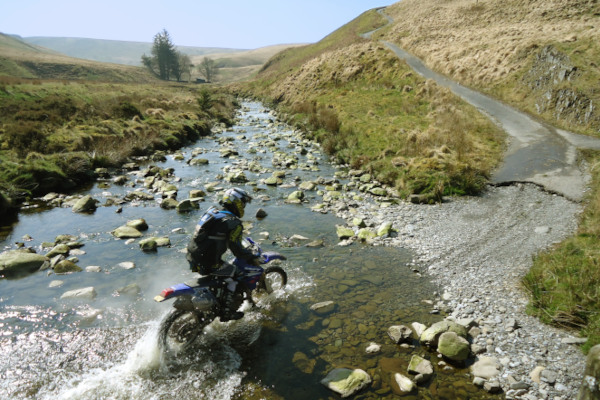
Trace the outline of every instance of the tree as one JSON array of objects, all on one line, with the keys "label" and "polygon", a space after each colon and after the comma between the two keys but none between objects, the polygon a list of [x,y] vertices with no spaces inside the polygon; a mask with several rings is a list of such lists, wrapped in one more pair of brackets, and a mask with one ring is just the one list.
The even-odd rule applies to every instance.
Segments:
[{"label": "tree", "polygon": [[163,31],[158,33],[155,35],[151,52],[151,56],[142,55],[142,63],[153,73],[161,79],[165,80],[169,80],[172,72],[176,77],[179,72],[179,62],[178,53],[175,48],[167,31],[164,28]]},{"label": "tree", "polygon": [[205,56],[198,67],[200,74],[205,78],[207,82],[211,82],[218,72],[218,68],[216,65],[215,61]]},{"label": "tree", "polygon": [[178,63],[178,67],[177,71],[175,75],[178,81],[181,81],[183,75],[187,75],[188,83],[191,78],[192,69],[194,65],[191,63],[191,59],[188,55],[181,52],[177,52]]}]

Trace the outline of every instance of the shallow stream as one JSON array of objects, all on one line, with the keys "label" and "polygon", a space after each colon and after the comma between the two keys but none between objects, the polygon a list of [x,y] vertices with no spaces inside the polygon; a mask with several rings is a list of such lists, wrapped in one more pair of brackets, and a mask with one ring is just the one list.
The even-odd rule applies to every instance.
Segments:
[{"label": "shallow stream", "polygon": [[[191,189],[204,189],[216,180],[222,189],[233,185],[219,178],[233,168],[255,162],[252,171],[243,171],[250,182],[237,184],[254,193],[255,201],[247,208],[244,220],[249,223],[249,235],[256,239],[267,231],[270,238],[261,240],[263,249],[280,251],[289,258],[283,265],[291,278],[287,290],[266,302],[261,309],[249,309],[242,321],[212,323],[191,353],[173,360],[164,357],[157,346],[156,334],[161,319],[169,311],[170,303],[156,303],[151,299],[167,286],[191,279],[183,251],[195,224],[203,211],[218,201],[217,192],[209,192],[197,211],[183,213],[159,208],[160,195],[153,201],[136,201],[117,206],[101,206],[92,214],[75,214],[68,208],[31,208],[20,213],[18,219],[0,228],[0,247],[7,249],[22,241],[43,254],[42,242],[52,242],[60,234],[74,235],[84,244],[78,257],[82,272],[58,275],[42,271],[20,279],[0,279],[0,398],[71,399],[169,399],[173,398],[240,399],[317,399],[340,398],[319,383],[333,367],[361,368],[370,373],[375,382],[354,398],[397,398],[380,368],[382,360],[393,358],[406,365],[415,352],[433,361],[436,376],[416,394],[404,398],[458,399],[495,398],[471,384],[466,368],[439,368],[437,355],[418,346],[405,348],[392,344],[386,333],[389,326],[416,322],[429,324],[443,318],[430,313],[436,287],[411,270],[412,253],[401,248],[373,247],[358,243],[339,247],[335,226],[347,223],[331,214],[312,211],[311,207],[324,201],[318,191],[306,191],[307,198],[303,204],[289,204],[285,200],[300,182],[314,181],[323,193],[335,186],[336,169],[313,143],[302,139],[299,134],[279,122],[258,103],[247,102],[240,113],[238,124],[181,150],[183,161],[170,154],[164,162],[152,163],[162,168],[174,168],[179,200],[187,198]],[[169,236],[171,245],[151,254],[140,251],[138,241],[129,242],[112,237],[112,230],[136,218],[144,218],[150,227],[143,236]],[[86,191],[103,204],[108,197],[123,197],[128,191],[143,188],[143,179],[130,173],[130,182],[122,187],[109,180]],[[98,295],[92,300],[63,300],[60,296],[67,291],[92,286]],[[333,300],[338,307],[331,315],[319,316],[309,310],[312,303]],[[268,186],[261,182],[276,170],[287,171],[282,186]],[[187,162],[199,148],[208,165],[190,166]],[[369,355],[364,350],[372,342],[382,345],[380,353]],[[220,151],[225,145],[234,148],[239,154],[223,158]],[[296,156],[298,161],[276,165],[285,153]],[[269,215],[260,221],[254,217],[260,207]],[[126,261],[135,263],[135,269],[125,269],[118,265]],[[101,272],[85,272],[86,266],[100,266]],[[322,241],[322,246],[308,247],[307,242]],[[289,240],[294,235],[302,235],[308,239]],[[25,234],[33,239],[24,242]]]}]

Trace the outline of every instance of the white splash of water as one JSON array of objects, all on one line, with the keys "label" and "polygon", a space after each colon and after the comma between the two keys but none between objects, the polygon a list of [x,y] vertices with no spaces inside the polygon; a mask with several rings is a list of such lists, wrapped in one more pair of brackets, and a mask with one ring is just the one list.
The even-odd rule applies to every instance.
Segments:
[{"label": "white splash of water", "polygon": [[68,400],[99,398],[140,398],[153,399],[159,397],[148,393],[144,377],[147,372],[158,370],[165,363],[157,341],[157,327],[152,325],[140,340],[136,344],[124,363],[115,365],[107,369],[93,369],[80,376],[76,376],[68,383],[68,387],[59,394],[53,393],[43,399],[70,399]]}]

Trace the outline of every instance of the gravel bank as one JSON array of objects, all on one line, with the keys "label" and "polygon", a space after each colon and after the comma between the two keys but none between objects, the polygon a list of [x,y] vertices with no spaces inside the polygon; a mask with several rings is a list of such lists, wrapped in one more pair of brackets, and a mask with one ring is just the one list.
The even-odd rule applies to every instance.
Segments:
[{"label": "gravel bank", "polygon": [[[481,333],[473,342],[481,347],[481,356],[495,357],[501,365],[498,379],[508,398],[531,399],[572,399],[576,397],[584,370],[585,358],[576,345],[568,343],[574,338],[569,332],[547,326],[525,313],[527,295],[520,286],[520,280],[532,265],[532,255],[574,233],[581,206],[562,197],[546,193],[533,184],[491,188],[481,197],[451,199],[444,204],[428,206],[405,203],[383,208],[373,201],[367,201],[351,211],[338,212],[339,216],[349,221],[358,214],[375,225],[391,220],[398,231],[397,237],[380,240],[375,244],[410,248],[418,255],[414,262],[423,273],[429,275],[440,288],[440,297],[435,307],[457,318],[473,318],[478,322]],[[540,379],[532,379],[531,373],[545,367]]]}]

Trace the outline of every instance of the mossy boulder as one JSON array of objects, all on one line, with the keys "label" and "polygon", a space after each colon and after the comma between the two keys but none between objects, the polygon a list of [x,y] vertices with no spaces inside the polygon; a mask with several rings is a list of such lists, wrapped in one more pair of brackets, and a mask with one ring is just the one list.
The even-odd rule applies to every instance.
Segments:
[{"label": "mossy boulder", "polygon": [[465,338],[458,335],[454,332],[449,331],[441,334],[439,338],[437,351],[445,357],[454,361],[464,361],[470,356],[470,344]]},{"label": "mossy boulder", "polygon": [[346,239],[350,238],[354,236],[354,230],[350,228],[338,225],[337,227],[336,225],[336,232],[339,239]]},{"label": "mossy boulder", "polygon": [[94,199],[89,195],[86,195],[78,200],[73,206],[72,211],[76,213],[88,213],[92,212],[96,210],[98,201]]},{"label": "mossy boulder", "polygon": [[10,277],[26,275],[37,271],[46,267],[50,261],[48,257],[38,254],[20,250],[12,250],[0,253],[0,276],[5,276]]},{"label": "mossy boulder", "polygon": [[467,337],[467,332],[465,327],[455,322],[447,320],[443,320],[433,324],[432,326],[428,328],[422,333],[420,338],[420,342],[428,346],[433,347],[437,346],[438,340],[441,335],[446,332],[453,332],[462,337],[465,338]]},{"label": "mossy boulder", "polygon": [[142,233],[136,229],[132,227],[128,226],[124,226],[118,227],[118,228],[111,232],[114,236],[121,239],[130,238],[138,238],[142,236]]},{"label": "mossy boulder", "polygon": [[139,243],[140,249],[146,252],[149,252],[156,251],[158,245],[155,239],[155,238],[150,237],[152,238],[147,238],[140,241]]},{"label": "mossy boulder", "polygon": [[161,203],[160,207],[164,209],[176,209],[179,204],[179,203],[176,199],[170,198],[165,198]]},{"label": "mossy boulder", "polygon": [[67,244],[61,243],[52,248],[46,255],[47,256],[45,257],[52,258],[57,255],[66,255],[70,252],[70,248]]},{"label": "mossy boulder", "polygon": [[81,268],[71,261],[67,260],[63,260],[56,264],[54,268],[54,272],[57,274],[64,274],[83,271],[82,270],[82,268]]},{"label": "mossy boulder", "polygon": [[132,227],[139,231],[144,231],[148,229],[148,225],[144,218],[140,218],[136,219],[127,221],[126,226]]}]

